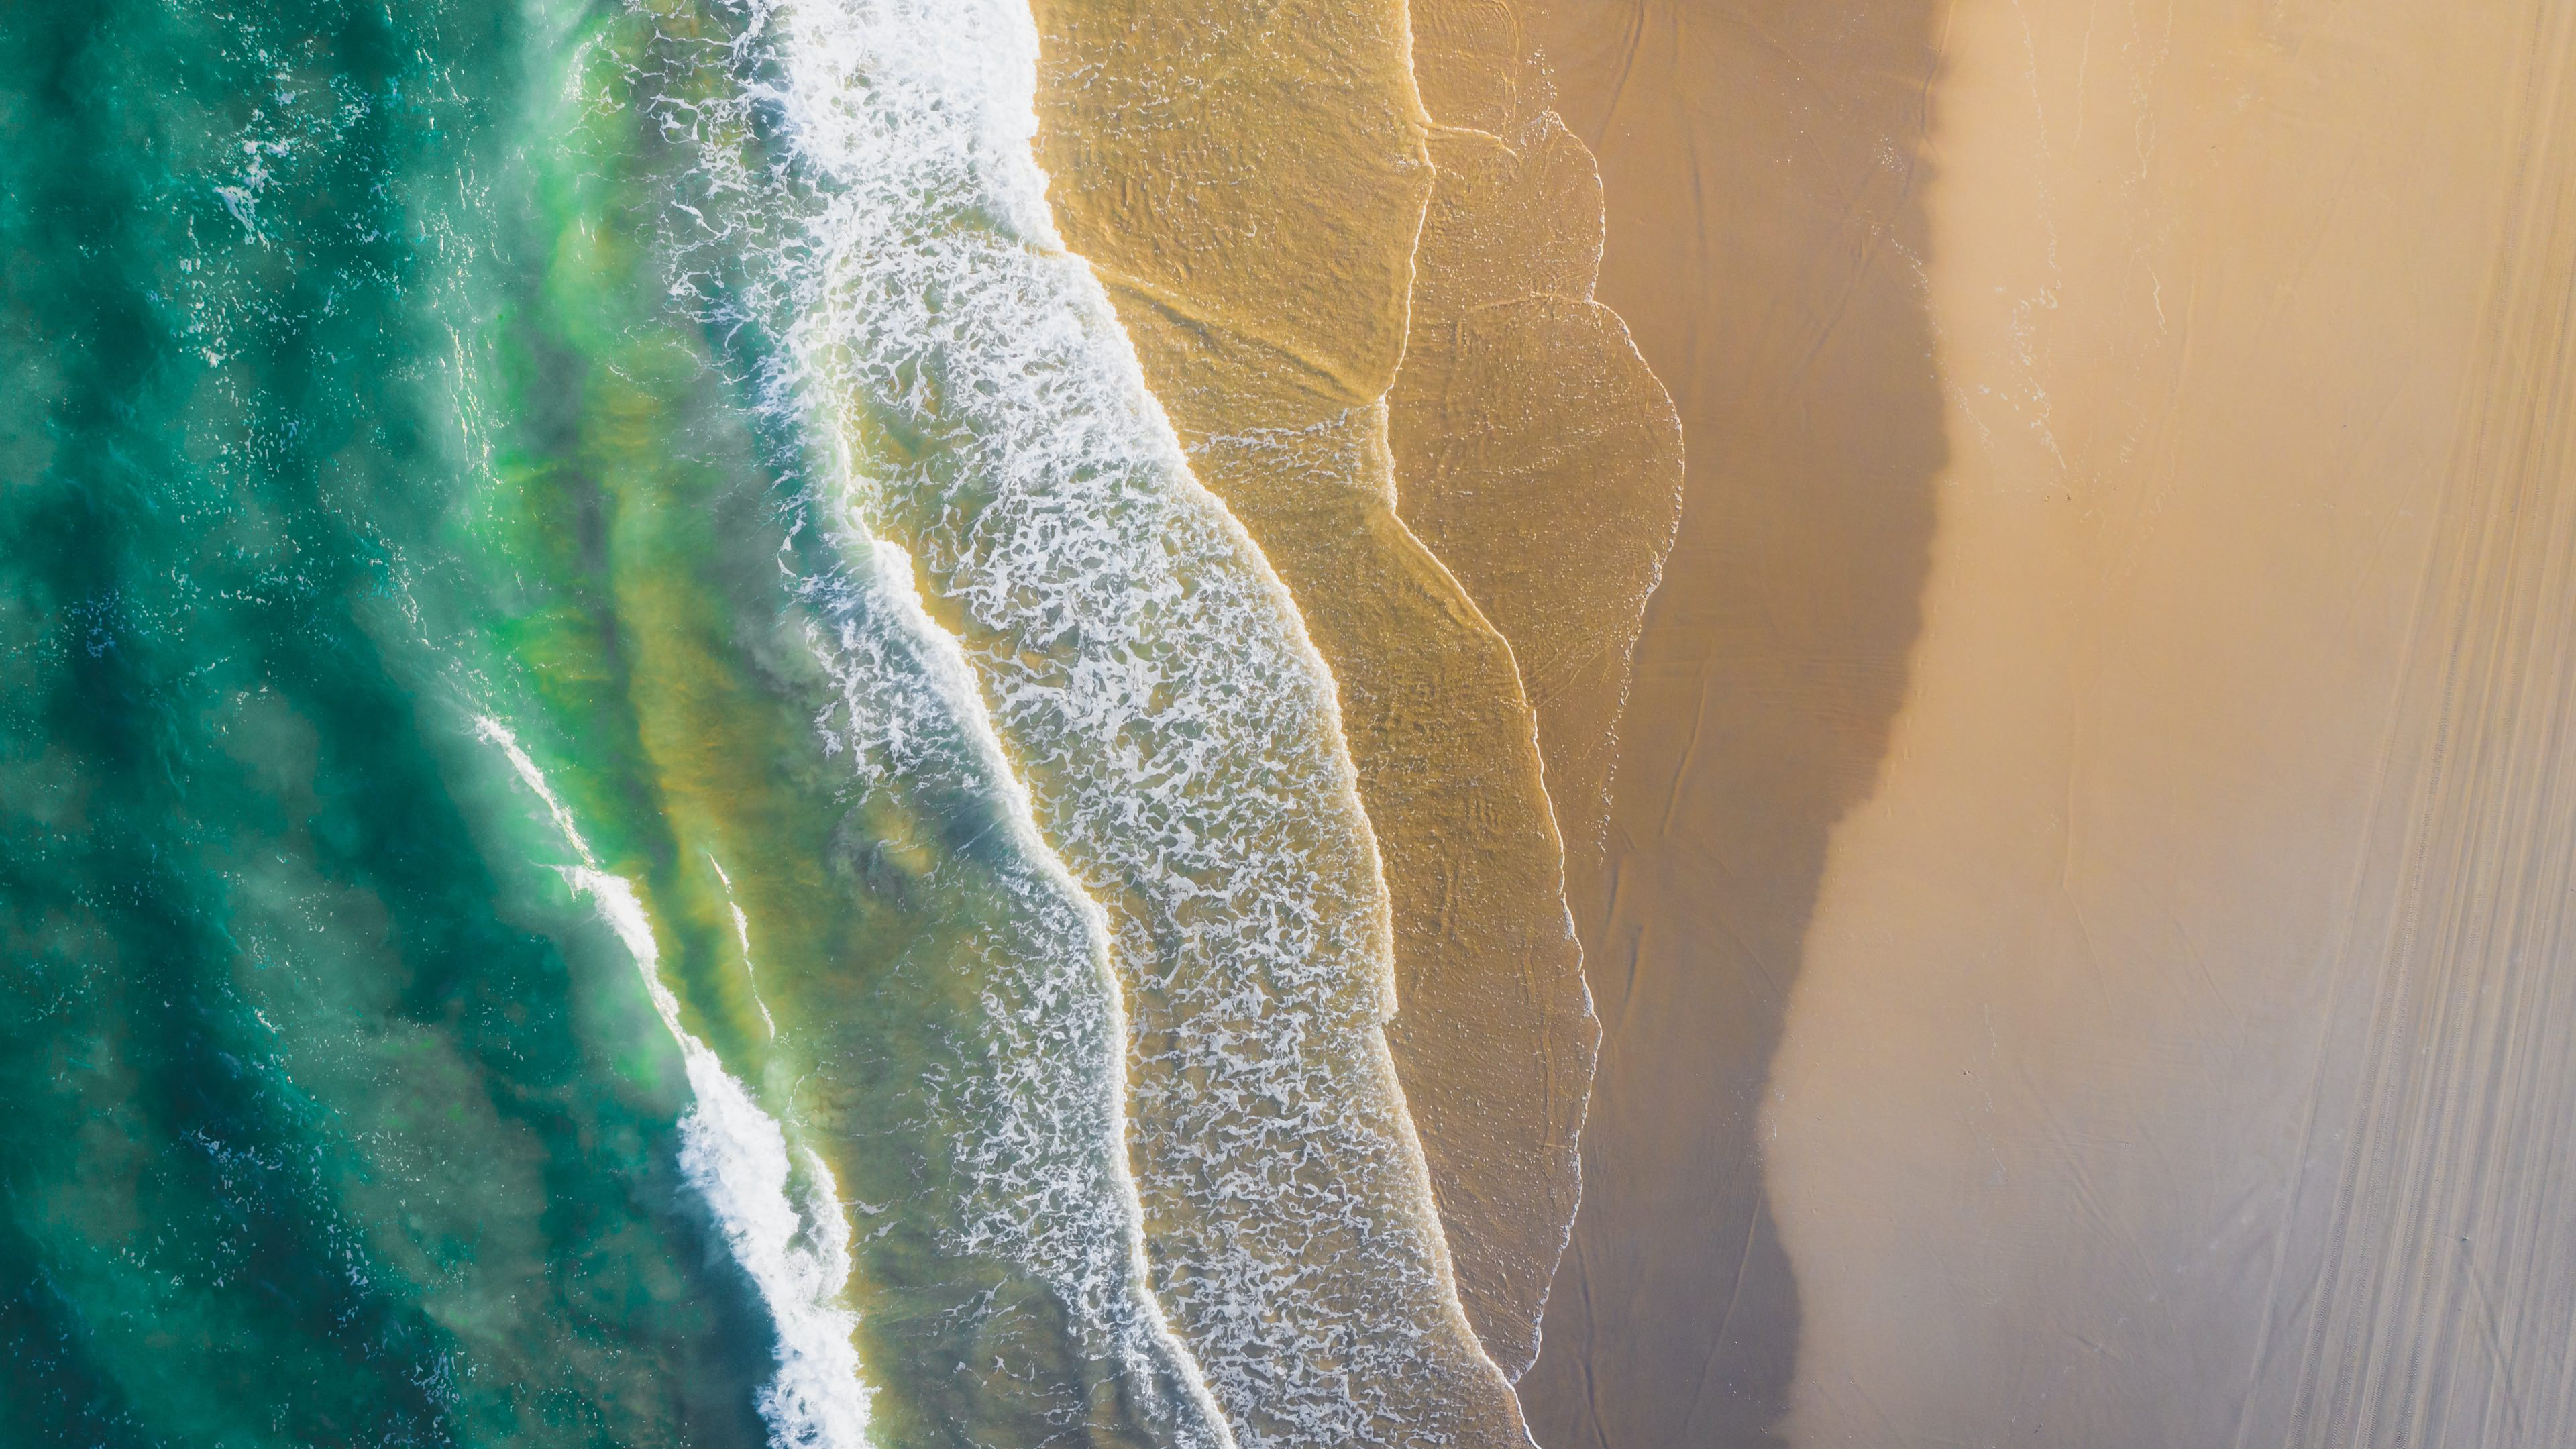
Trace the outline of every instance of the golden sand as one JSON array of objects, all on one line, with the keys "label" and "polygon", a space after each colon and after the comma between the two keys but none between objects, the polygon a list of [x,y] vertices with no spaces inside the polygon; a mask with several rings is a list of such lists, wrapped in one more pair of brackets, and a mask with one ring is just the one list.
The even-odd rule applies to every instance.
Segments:
[{"label": "golden sand", "polygon": [[[1573,848],[1566,882],[1604,1026],[1578,1222],[1520,1398],[1549,1448],[1674,1445],[2559,1443],[2576,1423],[2576,1256],[2551,1214],[2575,1182],[2576,1055],[2564,969],[2576,904],[2576,513],[2564,307],[2576,280],[2576,14],[2533,0],[2466,9],[2356,0],[2113,8],[1973,0],[1820,6],[1789,0],[1425,0],[1411,16],[1413,103],[1398,18],[1303,9],[1145,18],[1049,3],[1049,159],[1069,238],[1098,261],[1203,472],[1271,552],[1337,672],[1399,915],[1400,1054],[1477,1327],[1508,1365],[1555,1206],[1586,1041],[1570,953],[1545,918],[1554,867],[1539,757]],[[1651,572],[1652,470],[1666,457],[1592,270],[1672,396],[1688,448],[1687,501],[1619,714],[1619,619]]]},{"label": "golden sand", "polygon": [[1805,1308],[1790,1438],[1801,1445],[2501,1445],[2569,1442],[2576,1251],[2564,1224],[2576,1051],[2566,1030],[2576,842],[2576,516],[2567,304],[2576,282],[2576,14],[2546,0],[2057,6],[1966,0],[1947,24],[1935,112],[1926,279],[1950,436],[1920,645],[1877,793],[1837,831],[1778,1062],[1766,1144],[1778,1217]]},{"label": "golden sand", "polygon": [[1065,239],[1098,270],[1201,477],[1246,525],[1288,586],[1340,687],[1343,718],[1392,898],[1399,1012],[1387,1032],[1450,1241],[1462,1304],[1498,1363],[1526,1363],[1533,1322],[1575,1198],[1574,1142],[1591,1073],[1594,1028],[1563,903],[1561,857],[1542,786],[1532,718],[1508,647],[1448,573],[1395,516],[1384,401],[1404,350],[1414,246],[1431,184],[1401,5],[1344,0],[1180,6],[1041,0],[1040,157]]}]

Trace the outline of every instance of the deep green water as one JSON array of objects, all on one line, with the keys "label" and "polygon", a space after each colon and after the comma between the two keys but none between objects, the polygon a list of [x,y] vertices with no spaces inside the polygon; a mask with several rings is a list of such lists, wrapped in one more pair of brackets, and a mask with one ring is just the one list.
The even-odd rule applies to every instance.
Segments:
[{"label": "deep green water", "polygon": [[768,1318],[679,1175],[674,1134],[688,1097],[671,1041],[629,988],[634,968],[532,856],[500,775],[468,747],[459,681],[490,636],[472,628],[487,608],[455,545],[478,471],[462,450],[460,347],[494,346],[542,296],[550,228],[514,154],[549,48],[520,13],[497,6],[13,6],[3,64],[7,388],[0,392],[0,812],[0,1069],[3,1073],[0,1414],[11,1443],[757,1442],[752,1395],[769,1370]]}]

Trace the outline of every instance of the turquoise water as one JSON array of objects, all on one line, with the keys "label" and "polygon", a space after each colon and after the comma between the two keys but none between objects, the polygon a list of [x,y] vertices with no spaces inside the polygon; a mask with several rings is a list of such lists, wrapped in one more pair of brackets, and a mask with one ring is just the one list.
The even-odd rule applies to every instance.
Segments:
[{"label": "turquoise water", "polygon": [[1033,33],[1024,10],[972,0],[531,4],[106,1],[15,8],[0,57],[0,367],[0,1371],[0,1444],[1330,1444],[1507,1438],[1509,1396],[1466,1332],[1385,1048],[1385,905],[1326,676],[1266,562],[1189,473],[1088,270],[1056,242],[1026,140]]}]

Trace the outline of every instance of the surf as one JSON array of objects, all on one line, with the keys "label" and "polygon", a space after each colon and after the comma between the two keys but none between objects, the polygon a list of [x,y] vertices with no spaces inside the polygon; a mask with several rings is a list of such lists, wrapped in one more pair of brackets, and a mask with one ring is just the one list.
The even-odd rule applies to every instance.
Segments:
[{"label": "surf", "polygon": [[1033,156],[1036,32],[1025,7],[990,0],[804,1],[753,8],[727,63],[771,139],[764,159],[711,167],[709,191],[732,206],[712,232],[759,240],[726,298],[768,338],[762,391],[771,420],[802,441],[804,496],[845,559],[876,568],[898,547],[931,622],[952,641],[1042,840],[1101,910],[1126,1009],[1127,1129],[1152,1290],[1244,1444],[1342,1443],[1426,1435],[1495,1443],[1524,1440],[1509,1389],[1468,1330],[1381,1027],[1394,1009],[1386,896],[1340,728],[1334,686],[1284,590],[1244,530],[1194,478],[1095,277],[1056,235]]},{"label": "surf", "polygon": [[775,1377],[757,1394],[756,1407],[781,1449],[866,1449],[870,1399],[851,1338],[857,1318],[840,1303],[851,1269],[849,1226],[827,1164],[808,1147],[793,1154],[780,1123],[760,1108],[712,1050],[683,1025],[678,1000],[659,976],[659,950],[645,906],[632,883],[603,869],[564,805],[509,728],[488,716],[476,721],[477,736],[502,751],[520,780],[540,801],[580,865],[560,868],[564,881],[592,903],[632,958],[655,1010],[681,1052],[694,1102],[681,1119],[679,1161],[683,1174],[713,1214],[725,1243],[758,1288],[779,1336]]}]

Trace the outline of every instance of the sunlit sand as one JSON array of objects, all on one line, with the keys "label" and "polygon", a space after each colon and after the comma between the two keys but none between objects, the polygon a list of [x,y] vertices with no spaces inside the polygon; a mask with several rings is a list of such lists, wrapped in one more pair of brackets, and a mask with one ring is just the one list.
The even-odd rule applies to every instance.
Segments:
[{"label": "sunlit sand", "polygon": [[2566,1438],[2570,1251],[2553,1202],[2568,1169],[2565,1015],[2571,594],[2564,308],[2576,261],[2561,7],[2197,6],[2168,13],[1977,3],[1948,17],[1932,109],[1926,296],[1949,435],[1920,641],[1876,793],[1837,829],[1766,1109],[1764,1152],[1804,1311],[1789,1440],[1815,1446],[2022,1442],[2079,1445],[2545,1444]]}]

